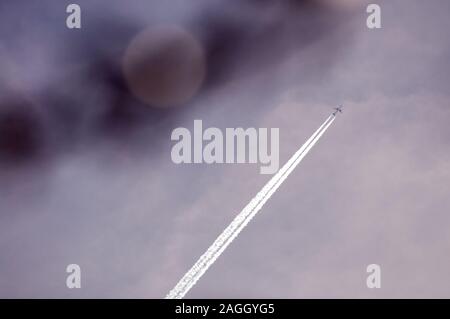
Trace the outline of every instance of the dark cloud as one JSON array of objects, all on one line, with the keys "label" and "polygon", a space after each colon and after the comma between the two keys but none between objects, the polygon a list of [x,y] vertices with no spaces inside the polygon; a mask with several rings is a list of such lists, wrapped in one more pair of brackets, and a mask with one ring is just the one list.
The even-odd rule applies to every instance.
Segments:
[{"label": "dark cloud", "polygon": [[0,161],[9,164],[24,164],[24,162],[33,160],[42,152],[45,142],[45,133],[42,121],[38,114],[31,103],[22,97],[11,97],[0,102]]}]

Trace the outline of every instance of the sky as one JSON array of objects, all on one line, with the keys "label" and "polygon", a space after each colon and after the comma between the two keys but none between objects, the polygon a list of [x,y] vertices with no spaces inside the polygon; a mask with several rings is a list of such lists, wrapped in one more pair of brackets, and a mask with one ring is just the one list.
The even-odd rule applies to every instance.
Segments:
[{"label": "sky", "polygon": [[[237,214],[271,177],[259,173],[259,164],[174,164],[171,159],[171,131],[178,127],[193,128],[194,119],[202,119],[204,127],[279,127],[280,168],[340,103],[346,106],[329,130],[252,221],[186,296],[195,298],[450,298],[450,224],[448,191],[450,183],[450,75],[449,2],[444,0],[405,0],[377,1],[382,10],[382,29],[371,30],[366,27],[366,1],[288,1],[214,0],[152,1],[136,0],[125,5],[120,1],[77,1],[82,10],[82,29],[70,30],[65,27],[65,1],[5,1],[0,4],[0,203],[0,298],[163,298]],[[167,107],[142,100],[127,84],[123,61],[134,38],[147,30],[165,30],[170,26],[191,34],[180,51],[195,58],[197,45],[202,49],[200,64],[206,73],[201,85],[179,105]],[[82,289],[66,288],[66,265],[75,263],[81,266]],[[381,289],[366,288],[366,266],[375,263],[381,266]],[[160,94],[173,94],[192,81],[189,77]],[[170,65],[162,74],[178,74]],[[147,83],[161,83],[150,76]]]}]

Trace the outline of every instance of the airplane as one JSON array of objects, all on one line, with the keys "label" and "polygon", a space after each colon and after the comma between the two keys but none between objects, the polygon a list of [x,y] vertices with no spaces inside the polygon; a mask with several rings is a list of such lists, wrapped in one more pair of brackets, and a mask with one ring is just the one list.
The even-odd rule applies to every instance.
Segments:
[{"label": "airplane", "polygon": [[343,106],[339,106],[333,109],[335,110],[333,113],[333,114],[335,117],[338,112],[342,113],[343,112],[342,110]]}]

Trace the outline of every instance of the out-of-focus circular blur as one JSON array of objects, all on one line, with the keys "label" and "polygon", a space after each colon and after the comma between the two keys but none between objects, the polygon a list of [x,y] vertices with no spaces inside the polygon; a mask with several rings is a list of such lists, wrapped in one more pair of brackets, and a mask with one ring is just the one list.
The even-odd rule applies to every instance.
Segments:
[{"label": "out-of-focus circular blur", "polygon": [[202,85],[206,72],[206,67],[204,51],[198,40],[190,32],[178,27],[171,26],[145,29],[135,36],[128,46],[123,59],[123,71],[129,87],[135,96],[148,105],[156,107],[167,107],[178,106],[186,102],[196,94]]}]

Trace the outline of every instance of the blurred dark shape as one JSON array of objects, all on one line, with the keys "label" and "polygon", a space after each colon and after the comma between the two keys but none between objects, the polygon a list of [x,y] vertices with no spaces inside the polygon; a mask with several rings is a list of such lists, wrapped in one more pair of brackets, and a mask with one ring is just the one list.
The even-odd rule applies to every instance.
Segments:
[{"label": "blurred dark shape", "polygon": [[123,70],[129,87],[135,96],[150,106],[163,107],[179,106],[190,100],[197,92],[201,86],[206,73],[203,49],[193,35],[180,27],[171,26],[165,27],[148,28],[139,33],[130,43],[123,58]]},{"label": "blurred dark shape", "polygon": [[239,52],[248,40],[248,38],[243,30],[241,26],[226,21],[219,18],[215,18],[208,22],[208,28],[205,33],[205,37],[206,57],[208,73],[206,83],[207,87],[218,85],[225,80],[227,76],[230,72],[230,68],[234,67],[234,62],[239,53]]},{"label": "blurred dark shape", "polygon": [[109,103],[97,120],[97,131],[119,135],[131,133],[137,129],[142,127],[159,123],[162,120],[170,113],[158,108],[150,108],[132,95],[128,87],[120,66],[120,62],[112,63],[108,61],[99,61],[93,65],[90,71],[95,81],[105,87],[105,94],[107,94]]},{"label": "blurred dark shape", "polygon": [[38,114],[34,111],[30,103],[19,99],[15,99],[8,102],[2,101],[0,107],[0,161],[9,164],[20,164],[28,162],[36,158],[43,148],[43,128],[38,118]]},{"label": "blurred dark shape", "polygon": [[[239,71],[252,72],[264,69],[281,62],[290,54],[297,54],[308,45],[322,38],[329,32],[333,32],[333,28],[342,21],[338,22],[340,18],[338,13],[329,6],[325,5],[323,1],[313,0],[238,0],[230,2],[226,9],[221,8],[205,10],[197,26],[203,40],[206,52],[208,74],[206,86],[211,87],[222,84],[233,79]],[[334,52],[327,53],[332,56]]]}]

